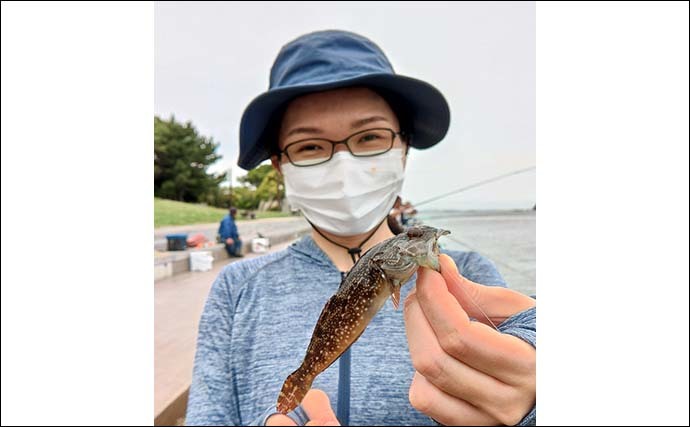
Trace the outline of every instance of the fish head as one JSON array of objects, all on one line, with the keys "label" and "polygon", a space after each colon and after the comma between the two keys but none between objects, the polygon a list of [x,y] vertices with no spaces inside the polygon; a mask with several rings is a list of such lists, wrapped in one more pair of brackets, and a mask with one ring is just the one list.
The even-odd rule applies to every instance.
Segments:
[{"label": "fish head", "polygon": [[393,238],[392,242],[380,253],[375,256],[374,260],[386,274],[387,277],[397,282],[405,282],[414,272],[420,266],[428,267],[440,272],[438,238],[451,232],[428,226],[414,226]]},{"label": "fish head", "polygon": [[450,231],[428,226],[418,226],[409,228],[404,232],[406,240],[403,241],[403,246],[407,256],[413,258],[416,263],[420,266],[431,268],[436,271],[440,271],[439,257],[440,253],[438,245],[438,239],[444,235],[450,234]]}]

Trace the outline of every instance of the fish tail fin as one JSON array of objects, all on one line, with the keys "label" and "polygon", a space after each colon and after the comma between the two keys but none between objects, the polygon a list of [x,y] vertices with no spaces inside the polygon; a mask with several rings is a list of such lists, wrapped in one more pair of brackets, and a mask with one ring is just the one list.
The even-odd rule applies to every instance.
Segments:
[{"label": "fish tail fin", "polygon": [[310,388],[312,382],[308,376],[302,372],[302,368],[300,368],[288,376],[283,385],[277,401],[276,409],[281,413],[285,414],[295,409],[301,402]]}]

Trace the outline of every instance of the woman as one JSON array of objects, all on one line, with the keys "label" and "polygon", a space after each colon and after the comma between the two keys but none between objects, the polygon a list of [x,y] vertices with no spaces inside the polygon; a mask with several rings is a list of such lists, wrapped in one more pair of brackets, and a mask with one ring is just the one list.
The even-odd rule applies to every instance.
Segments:
[{"label": "woman", "polygon": [[360,254],[393,235],[385,220],[401,190],[407,153],[410,148],[426,149],[444,138],[450,121],[448,106],[441,92],[425,82],[395,74],[383,52],[367,38],[343,31],[323,31],[303,36],[285,45],[272,65],[269,91],[256,98],[246,109],[241,122],[239,166],[249,170],[268,158],[284,178],[289,202],[302,210],[314,231],[283,251],[229,265],[221,272],[210,292],[201,321],[187,416],[187,424],[266,425],[312,424],[421,425],[447,424],[488,425],[529,425],[535,422],[535,300],[509,290],[492,263],[476,253],[444,251],[441,261],[443,275],[423,268],[401,290],[405,301],[404,313],[397,312],[387,302],[358,340],[335,364],[318,376],[301,406],[287,416],[275,412],[276,399],[285,378],[300,365],[320,311]]}]

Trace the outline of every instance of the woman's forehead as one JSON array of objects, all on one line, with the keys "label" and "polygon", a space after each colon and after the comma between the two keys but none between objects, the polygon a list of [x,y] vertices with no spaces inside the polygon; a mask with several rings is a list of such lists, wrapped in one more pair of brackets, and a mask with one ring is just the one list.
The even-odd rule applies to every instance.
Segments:
[{"label": "woman's forehead", "polygon": [[283,116],[280,133],[281,139],[298,128],[310,129],[326,131],[330,130],[337,131],[356,128],[358,123],[365,124],[373,118],[377,118],[382,125],[388,122],[389,126],[398,127],[397,118],[385,99],[369,88],[344,88],[334,90],[305,95],[293,100],[288,106]]}]

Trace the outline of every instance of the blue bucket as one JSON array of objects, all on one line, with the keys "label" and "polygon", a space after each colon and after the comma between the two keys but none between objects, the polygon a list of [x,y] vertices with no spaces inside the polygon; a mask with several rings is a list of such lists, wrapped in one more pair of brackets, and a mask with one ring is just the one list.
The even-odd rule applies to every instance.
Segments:
[{"label": "blue bucket", "polygon": [[166,235],[167,243],[167,247],[168,251],[182,251],[186,250],[187,246],[187,234],[170,234]]}]

